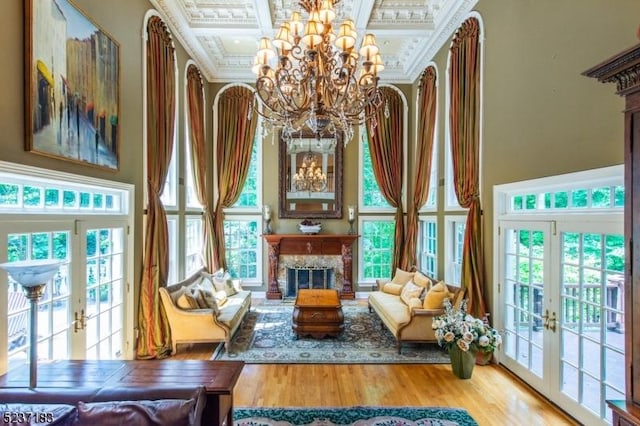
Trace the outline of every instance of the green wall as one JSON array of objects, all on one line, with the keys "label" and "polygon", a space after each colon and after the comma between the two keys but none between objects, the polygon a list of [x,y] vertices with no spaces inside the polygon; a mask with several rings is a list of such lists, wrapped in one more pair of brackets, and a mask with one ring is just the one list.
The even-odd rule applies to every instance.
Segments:
[{"label": "green wall", "polygon": [[[484,29],[484,54],[482,112],[481,196],[484,215],[484,243],[489,291],[487,301],[493,297],[493,189],[494,185],[615,165],[623,163],[623,100],[615,94],[615,85],[605,85],[581,75],[584,70],[639,42],[635,35],[639,24],[640,2],[631,0],[480,0],[475,9],[480,14]],[[439,123],[438,146],[442,154],[445,148],[445,119],[446,69],[449,43],[445,43],[434,59],[439,73]],[[440,178],[444,178],[444,160],[441,154],[439,163]],[[440,185],[438,202],[444,204],[444,188]],[[444,271],[443,259],[440,255],[439,271]],[[438,252],[444,253],[444,246],[441,239]],[[442,216],[438,224],[441,230],[444,222]]]}]

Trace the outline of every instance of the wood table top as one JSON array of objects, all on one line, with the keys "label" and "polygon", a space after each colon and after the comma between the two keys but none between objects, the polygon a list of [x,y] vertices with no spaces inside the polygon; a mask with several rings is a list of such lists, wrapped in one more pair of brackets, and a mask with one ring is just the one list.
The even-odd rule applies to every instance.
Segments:
[{"label": "wood table top", "polygon": [[[244,361],[171,360],[61,360],[50,362],[43,362],[38,365],[38,380],[37,387],[104,387],[135,386],[146,387],[180,385],[204,385],[207,393],[230,394],[244,366]],[[15,368],[0,377],[0,387],[29,387],[29,367],[25,364],[24,368]]]},{"label": "wood table top", "polygon": [[300,289],[298,292],[295,303],[295,307],[339,307],[341,306],[339,294],[336,289]]}]

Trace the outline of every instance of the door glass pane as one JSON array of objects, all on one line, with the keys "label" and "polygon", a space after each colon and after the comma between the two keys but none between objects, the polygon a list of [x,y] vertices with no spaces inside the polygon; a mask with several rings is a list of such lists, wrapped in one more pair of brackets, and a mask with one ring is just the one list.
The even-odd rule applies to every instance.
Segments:
[{"label": "door glass pane", "polygon": [[602,390],[608,387],[607,394],[622,394],[624,390],[624,312],[623,308],[624,260],[624,244],[622,235],[612,235],[582,232],[563,232],[560,237],[561,255],[561,309],[560,322],[561,368],[561,391],[574,400],[577,404],[603,418],[610,416],[604,403]]},{"label": "door glass pane", "polygon": [[[123,261],[122,240],[124,236],[123,228],[101,228],[87,231],[87,247],[86,252],[87,280],[86,289],[87,293],[85,326],[86,338],[86,359],[118,359],[121,355],[121,342],[114,341],[121,338],[123,307],[122,295],[123,291]],[[114,318],[120,321],[115,324]]]},{"label": "door glass pane", "polygon": [[544,235],[543,231],[507,229],[505,233],[505,269],[504,273],[506,297],[505,339],[505,353],[537,376],[542,377],[543,371],[543,339],[542,330],[543,320],[542,316],[544,299]]},{"label": "door glass pane", "polygon": [[[68,358],[69,350],[68,340],[70,309],[69,264],[65,262],[47,285],[38,303],[37,318],[38,359],[47,360]],[[69,231],[56,231],[54,232],[43,232],[12,234],[7,235],[8,244],[7,249],[9,262],[33,259],[51,259],[70,260]],[[22,364],[28,359],[30,320],[30,306],[19,285],[8,276],[8,352],[9,368],[18,363]]]}]

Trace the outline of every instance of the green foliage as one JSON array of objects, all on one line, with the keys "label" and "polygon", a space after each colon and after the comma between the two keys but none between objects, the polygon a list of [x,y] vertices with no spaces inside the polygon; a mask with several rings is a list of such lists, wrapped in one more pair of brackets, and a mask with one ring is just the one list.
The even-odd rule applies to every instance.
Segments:
[{"label": "green foliage", "polygon": [[18,205],[18,197],[19,189],[18,185],[6,184],[0,184],[0,204],[5,205]]},{"label": "green foliage", "polygon": [[363,145],[363,177],[362,181],[363,195],[363,205],[369,207],[391,207],[382,194],[376,181],[368,143],[364,142]]},{"label": "green foliage", "polygon": [[568,196],[567,192],[562,191],[564,192],[557,192],[554,194],[555,202],[555,208],[567,208],[568,206]]},{"label": "green foliage", "polygon": [[248,174],[244,186],[240,195],[233,207],[258,207],[258,144],[260,143],[258,134],[257,132],[253,145],[252,153],[250,161]]},{"label": "green foliage", "polygon": [[258,244],[258,221],[225,220],[224,225],[227,269],[232,278],[257,278],[258,276],[256,251],[255,248]]},{"label": "green foliage", "polygon": [[36,206],[40,205],[41,197],[41,188],[35,187],[25,185],[23,188],[23,206]]},{"label": "green foliage", "polygon": [[393,254],[393,245],[395,230],[395,221],[372,221],[366,220],[363,224],[362,238],[364,251],[363,252],[364,267],[363,276],[367,278],[390,278],[392,274],[391,266]]}]

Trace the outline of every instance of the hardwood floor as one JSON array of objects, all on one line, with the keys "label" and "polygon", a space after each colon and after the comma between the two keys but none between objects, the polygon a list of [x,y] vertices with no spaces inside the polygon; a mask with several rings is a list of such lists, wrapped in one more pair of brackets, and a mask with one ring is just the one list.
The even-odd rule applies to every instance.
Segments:
[{"label": "hardwood floor", "polygon": [[[502,367],[497,365],[475,367],[471,380],[461,380],[452,375],[449,365],[437,364],[345,364],[341,365],[313,364],[246,364],[234,391],[234,405],[249,407],[305,407],[334,406],[339,407],[358,406],[444,406],[465,408],[480,425],[578,425],[572,420]],[[209,359],[212,354],[211,345],[180,346],[178,354],[170,359]]]}]

